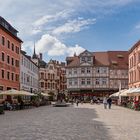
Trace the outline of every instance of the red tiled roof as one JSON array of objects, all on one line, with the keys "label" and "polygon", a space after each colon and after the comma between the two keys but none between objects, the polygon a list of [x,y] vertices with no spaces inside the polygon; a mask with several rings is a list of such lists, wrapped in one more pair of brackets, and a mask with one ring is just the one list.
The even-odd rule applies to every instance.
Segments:
[{"label": "red tiled roof", "polygon": [[108,53],[106,52],[93,52],[93,56],[95,56],[95,62],[93,62],[95,66],[96,65],[97,67],[97,65],[100,66],[109,66],[109,64]]},{"label": "red tiled roof", "polygon": [[67,57],[66,60],[68,61],[72,61],[66,66],[68,67],[72,67],[79,66],[80,65],[80,61],[78,56],[73,56],[75,57]]},{"label": "red tiled roof", "polygon": [[108,55],[111,68],[112,67],[122,69],[128,69],[128,51],[108,51]]},{"label": "red tiled roof", "polygon": [[[124,69],[128,69],[128,51],[109,51],[105,52],[93,52],[93,55],[95,59],[94,60],[93,65],[98,66],[109,66],[115,68]],[[67,66],[68,67],[75,67],[80,66],[80,60],[78,56],[73,56],[75,57],[67,57],[66,60],[70,62],[69,63]]]}]

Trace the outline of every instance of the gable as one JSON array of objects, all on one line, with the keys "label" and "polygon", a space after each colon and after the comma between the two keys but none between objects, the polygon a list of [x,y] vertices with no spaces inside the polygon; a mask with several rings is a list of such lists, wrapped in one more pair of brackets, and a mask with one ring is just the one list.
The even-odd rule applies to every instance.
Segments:
[{"label": "gable", "polygon": [[81,66],[91,66],[91,63],[85,62],[84,62],[79,65]]},{"label": "gable", "polygon": [[92,56],[94,55],[90,52],[86,50],[80,54],[79,57],[86,56]]}]

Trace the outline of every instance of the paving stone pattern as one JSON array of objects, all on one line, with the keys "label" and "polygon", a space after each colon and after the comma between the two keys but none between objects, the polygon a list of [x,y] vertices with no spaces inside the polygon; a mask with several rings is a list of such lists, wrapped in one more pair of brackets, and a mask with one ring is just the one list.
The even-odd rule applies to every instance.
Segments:
[{"label": "paving stone pattern", "polygon": [[47,106],[36,108],[18,111],[7,111],[4,115],[0,115],[0,140],[112,140],[112,139],[109,133],[109,128],[100,120],[98,120],[99,117],[96,110],[87,106],[83,105],[80,106],[82,107],[57,107]]},{"label": "paving stone pattern", "polygon": [[104,109],[102,104],[100,105],[95,105],[86,104],[82,105],[79,105],[79,108],[86,108],[95,110],[98,117],[92,119],[95,121],[95,120],[103,123],[106,128],[108,128],[108,131],[112,140],[140,140],[140,111],[135,111],[127,108],[116,106],[112,106],[112,109]]}]

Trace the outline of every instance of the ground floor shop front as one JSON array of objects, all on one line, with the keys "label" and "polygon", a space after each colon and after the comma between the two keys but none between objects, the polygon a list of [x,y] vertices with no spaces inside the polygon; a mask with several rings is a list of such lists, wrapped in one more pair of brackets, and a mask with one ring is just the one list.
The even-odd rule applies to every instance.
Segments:
[{"label": "ground floor shop front", "polygon": [[118,91],[118,89],[97,89],[91,90],[93,89],[90,90],[83,89],[79,90],[68,90],[68,96],[71,98],[83,98],[81,99],[85,98],[89,99],[89,100],[93,98],[94,97],[103,98],[104,96],[108,96]]}]

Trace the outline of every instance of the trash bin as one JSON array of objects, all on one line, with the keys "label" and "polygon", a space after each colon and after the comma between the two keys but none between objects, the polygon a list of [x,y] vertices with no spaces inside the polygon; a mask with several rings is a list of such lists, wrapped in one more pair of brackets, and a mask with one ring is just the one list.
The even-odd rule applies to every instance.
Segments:
[{"label": "trash bin", "polygon": [[4,108],[3,104],[0,104],[0,114],[4,114]]}]

